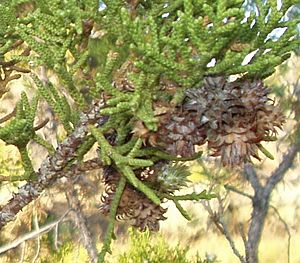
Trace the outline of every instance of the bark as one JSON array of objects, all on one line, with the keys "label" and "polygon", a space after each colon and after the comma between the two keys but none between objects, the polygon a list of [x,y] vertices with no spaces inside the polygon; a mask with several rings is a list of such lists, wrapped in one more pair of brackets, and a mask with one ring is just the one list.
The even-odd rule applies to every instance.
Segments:
[{"label": "bark", "polygon": [[4,206],[0,207],[0,229],[8,223],[8,222],[13,221],[18,212],[35,199],[39,197],[43,190],[48,188],[60,177],[64,176],[64,169],[70,161],[76,158],[76,151],[88,134],[88,125],[93,124],[97,125],[101,123],[101,119],[100,110],[102,106],[102,102],[95,102],[89,111],[85,113],[81,113],[80,119],[75,129],[61,144],[59,144],[54,155],[48,157],[43,161],[41,166],[37,173],[38,181],[29,181],[23,186],[19,188],[17,193],[13,194],[13,197]]},{"label": "bark", "polygon": [[248,238],[246,244],[246,263],[258,263],[258,248],[262,234],[266,217],[268,212],[270,201],[270,197],[272,192],[278,184],[283,178],[288,169],[292,166],[293,162],[299,151],[299,146],[295,144],[296,145],[291,146],[287,153],[278,167],[272,174],[268,179],[264,187],[260,182],[256,172],[253,167],[254,166],[248,165],[245,166],[245,177],[250,183],[255,193],[252,199],[252,206],[253,208],[251,221],[250,226],[248,232]]}]

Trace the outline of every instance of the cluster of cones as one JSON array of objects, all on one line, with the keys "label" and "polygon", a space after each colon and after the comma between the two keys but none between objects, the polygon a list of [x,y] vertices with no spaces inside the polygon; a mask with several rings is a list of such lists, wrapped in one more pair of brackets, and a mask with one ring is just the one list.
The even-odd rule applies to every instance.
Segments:
[{"label": "cluster of cones", "polygon": [[186,99],[182,106],[175,109],[175,111],[166,116],[162,117],[162,121],[158,132],[158,140],[159,144],[165,143],[165,149],[174,155],[189,156],[194,155],[195,146],[207,144],[211,156],[221,157],[221,162],[223,166],[236,167],[251,161],[251,157],[261,160],[258,153],[261,148],[261,142],[266,141],[273,140],[276,135],[276,128],[280,129],[285,120],[284,116],[280,110],[268,96],[269,92],[261,80],[253,80],[255,81],[244,80],[232,82],[228,82],[224,77],[206,77],[202,87],[189,89],[186,92]]},{"label": "cluster of cones", "polygon": [[[205,77],[202,86],[186,90],[186,95],[182,105],[173,106],[164,101],[159,101],[154,105],[159,123],[157,132],[149,131],[141,121],[137,121],[134,130],[134,135],[143,138],[146,146],[153,146],[174,156],[190,157],[195,154],[196,146],[207,145],[210,156],[219,157],[223,166],[232,167],[241,167],[244,163],[251,162],[252,157],[260,160],[259,151],[262,147],[260,142],[272,140],[276,137],[276,129],[281,127],[285,120],[284,116],[268,96],[269,92],[261,80],[239,80],[232,82],[227,81],[224,77]],[[132,225],[143,230],[147,227],[154,232],[159,229],[159,221],[165,219],[164,214],[166,210],[150,201],[146,196],[128,184],[122,196],[117,215],[131,219]],[[178,167],[165,163],[158,163],[153,167],[143,170],[136,170],[136,176],[147,183],[159,193],[164,192],[173,193],[188,182],[188,175],[187,168],[182,165]],[[103,196],[101,209],[104,214],[108,213],[111,202],[113,198],[120,175],[117,171],[110,167],[104,173],[104,182],[107,188]]]}]

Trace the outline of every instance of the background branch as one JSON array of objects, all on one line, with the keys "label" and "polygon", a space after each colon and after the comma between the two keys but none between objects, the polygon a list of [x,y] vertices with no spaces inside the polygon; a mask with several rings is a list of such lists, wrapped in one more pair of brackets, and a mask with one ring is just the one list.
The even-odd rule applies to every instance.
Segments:
[{"label": "background branch", "polygon": [[[31,263],[35,263],[39,256],[41,246],[41,242],[39,234],[36,238],[36,252],[33,259],[32,259]],[[39,226],[37,213],[35,210],[33,221],[35,228],[37,231],[41,228]]]},{"label": "background branch", "polygon": [[86,249],[88,253],[90,260],[90,262],[95,263],[97,262],[97,255],[98,253],[95,245],[92,239],[92,236],[90,231],[88,228],[86,219],[83,214],[81,208],[76,191],[75,192],[74,186],[70,180],[69,180],[67,185],[68,187],[66,192],[66,196],[73,216],[74,221],[76,225],[80,232],[79,232],[81,237],[81,241],[83,245]]},{"label": "background branch", "polygon": [[68,209],[60,218],[52,222],[26,234],[16,239],[10,243],[0,247],[0,254],[1,254],[9,250],[18,246],[28,240],[35,238],[44,233],[49,231],[62,221],[68,214],[70,211],[70,209]]},{"label": "background branch", "polygon": [[277,208],[271,205],[271,207],[274,211],[277,216],[284,226],[285,229],[288,235],[287,253],[287,263],[290,263],[290,249],[291,237],[291,233],[289,227],[287,223],[281,216]]},{"label": "background branch", "polygon": [[209,214],[213,222],[217,228],[225,237],[229,243],[232,250],[235,255],[239,258],[240,262],[245,263],[246,263],[245,258],[241,255],[236,246],[231,234],[230,233],[222,217],[223,211],[224,213],[223,206],[220,201],[222,200],[219,197],[219,213],[215,213],[211,207],[210,203],[208,201],[202,202],[203,205]]},{"label": "background branch", "polygon": [[258,178],[257,174],[252,165],[249,164],[245,165],[244,174],[245,179],[249,181],[254,191],[254,196],[252,199],[252,213],[251,220],[248,232],[248,237],[246,245],[246,263],[258,263],[258,248],[264,226],[265,221],[268,211],[270,204],[270,196],[272,192],[276,186],[283,178],[288,169],[291,167],[297,154],[299,150],[299,146],[295,144],[291,146],[276,170],[272,174],[267,180],[266,186],[262,186]]}]

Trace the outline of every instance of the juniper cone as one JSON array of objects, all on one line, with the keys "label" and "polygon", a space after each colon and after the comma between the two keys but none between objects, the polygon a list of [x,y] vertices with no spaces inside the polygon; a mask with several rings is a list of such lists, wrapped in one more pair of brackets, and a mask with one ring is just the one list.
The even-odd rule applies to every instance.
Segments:
[{"label": "juniper cone", "polygon": [[[159,221],[167,219],[164,215],[166,213],[167,209],[155,204],[142,193],[129,184],[127,184],[121,198],[117,213],[118,218],[128,220],[131,224],[133,226],[143,231],[147,228],[151,231],[159,231]],[[189,174],[188,167],[182,164],[168,164],[164,162],[159,162],[152,167],[149,167],[145,169],[140,169],[135,171],[138,178],[143,181],[148,183],[152,187],[159,193],[165,193],[172,194],[183,187],[186,187],[189,181],[187,177]],[[104,169],[103,177],[103,181],[105,185],[105,190],[101,198],[102,203],[100,206],[100,210],[104,215],[108,215],[111,203],[113,200],[117,185],[121,175],[116,170],[110,166],[109,166]]]},{"label": "juniper cone", "polygon": [[157,133],[157,142],[161,149],[175,156],[190,157],[195,154],[195,145],[200,145],[205,143],[206,135],[205,131],[202,127],[199,117],[195,112],[185,111],[178,108],[172,113],[169,113],[164,116],[160,118],[161,123]]},{"label": "juniper cone", "polygon": [[[144,139],[144,148],[149,145],[157,147],[175,156],[189,157],[194,155],[196,146],[207,144],[211,156],[221,157],[222,166],[239,166],[251,161],[251,157],[260,160],[259,151],[261,147],[260,143],[269,140],[277,134],[277,128],[281,128],[285,117],[268,96],[269,92],[261,80],[238,80],[230,83],[224,76],[218,77],[205,77],[201,87],[190,88],[186,92],[186,97],[182,104],[174,106],[166,100],[155,101],[156,115],[158,122],[158,128],[157,132],[151,132],[141,120],[136,121],[133,131],[133,136]],[[133,226],[143,230],[147,227],[154,232],[159,229],[159,221],[166,219],[163,215],[167,210],[151,202],[144,194],[127,184],[118,208],[118,216],[131,220]],[[140,180],[145,181],[159,193],[173,193],[186,185],[188,181],[188,171],[184,165],[175,165],[166,162],[159,162],[152,167],[135,170],[135,174]],[[101,211],[105,214],[109,212],[116,188],[121,175],[112,167],[107,167],[103,177],[106,189],[102,197]],[[128,77],[119,75],[118,80],[120,84],[118,88],[122,88],[127,81],[123,82],[122,78]],[[127,85],[123,88],[128,91]],[[133,85],[130,90],[135,90]]]},{"label": "juniper cone", "polygon": [[135,136],[143,138],[145,142],[175,156],[189,157],[195,155],[195,146],[199,146],[207,144],[211,156],[217,157],[221,156],[221,162],[223,166],[240,166],[247,162],[251,162],[251,157],[261,160],[259,155],[259,151],[262,147],[260,143],[276,137],[277,129],[281,129],[285,119],[281,111],[268,96],[269,90],[261,80],[239,80],[232,82],[227,81],[225,77],[206,77],[203,82],[203,86],[199,87],[191,88],[186,91],[186,98],[182,105],[174,106],[165,102],[156,103],[156,108],[159,113],[158,117],[159,127],[157,132],[150,132],[141,121],[136,122],[135,127],[133,132]]},{"label": "juniper cone", "polygon": [[285,120],[281,111],[277,108],[272,100],[268,98],[269,90],[266,88],[261,80],[240,80],[233,82],[229,82],[223,77],[208,77],[204,79],[204,85],[200,88],[195,88],[187,90],[187,100],[184,106],[185,111],[195,111],[202,125],[201,129],[205,131],[206,136],[206,140],[212,156],[221,156],[221,161],[224,166],[232,166],[241,165],[246,162],[250,162],[252,157],[261,160],[258,154],[260,147],[260,143],[269,140],[277,134],[276,128],[281,128]]},{"label": "juniper cone", "polygon": [[[118,208],[117,213],[117,217],[120,219],[124,219],[129,221],[133,227],[135,227],[143,231],[147,229],[147,228],[151,231],[159,231],[159,221],[167,219],[163,215],[167,210],[158,205],[155,204],[150,200],[142,193],[129,184],[127,184],[121,198]],[[100,206],[100,210],[104,215],[108,215],[110,210],[110,205],[113,200],[117,185],[121,175],[117,171],[111,167],[105,167],[103,175],[103,179],[105,186],[105,190],[101,198],[102,203]]]}]

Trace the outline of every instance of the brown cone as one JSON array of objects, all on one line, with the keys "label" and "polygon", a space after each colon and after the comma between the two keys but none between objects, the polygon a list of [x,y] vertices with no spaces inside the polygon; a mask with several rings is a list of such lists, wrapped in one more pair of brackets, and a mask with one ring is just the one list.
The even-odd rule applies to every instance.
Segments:
[{"label": "brown cone", "polygon": [[[117,213],[117,217],[121,219],[125,219],[130,221],[131,225],[138,228],[143,231],[147,228],[151,231],[159,231],[159,221],[167,219],[163,215],[167,210],[158,205],[155,204],[150,200],[142,193],[134,188],[129,184],[127,184],[121,198],[118,208]],[[105,215],[108,215],[110,210],[110,206],[114,196],[118,182],[120,178],[120,174],[115,170],[111,167],[107,167],[104,172],[103,180],[105,184],[105,191],[101,197],[102,203],[100,207],[100,211]]]},{"label": "brown cone", "polygon": [[160,118],[160,125],[158,129],[157,136],[157,141],[159,146],[165,151],[175,156],[190,157],[195,154],[195,145],[200,145],[204,143],[206,138],[205,132],[202,128],[199,120],[199,116],[193,112],[185,111],[185,112],[177,108],[173,113],[166,114]]},{"label": "brown cone", "polygon": [[221,161],[224,166],[233,166],[242,164],[250,161],[250,157],[254,157],[260,159],[258,155],[259,143],[266,141],[268,137],[276,135],[276,128],[280,128],[284,122],[284,117],[280,110],[275,106],[267,96],[269,92],[261,80],[253,81],[236,81],[229,84],[223,77],[209,77],[205,79],[203,87],[196,89],[191,89],[187,91],[187,95],[188,99],[185,105],[186,110],[193,110],[198,113],[201,121],[204,125],[207,136],[208,147],[212,150],[212,156],[221,156]]}]

